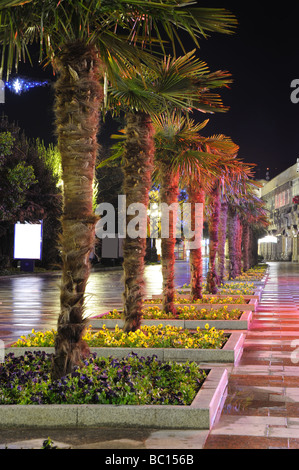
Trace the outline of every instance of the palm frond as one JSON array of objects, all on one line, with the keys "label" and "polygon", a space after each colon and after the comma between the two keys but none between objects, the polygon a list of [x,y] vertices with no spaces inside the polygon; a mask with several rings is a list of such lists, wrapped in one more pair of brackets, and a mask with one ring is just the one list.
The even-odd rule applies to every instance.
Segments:
[{"label": "palm frond", "polygon": [[[119,63],[123,57],[137,65],[137,51],[155,50],[156,54],[165,51],[165,41],[174,49],[176,40],[180,41],[179,30],[185,30],[198,47],[198,37],[205,36],[207,32],[216,31],[225,33],[232,31],[236,24],[236,19],[232,14],[222,9],[202,9],[194,8],[194,3],[186,0],[163,0],[158,1],[128,0],[101,1],[97,0],[59,0],[36,1],[24,0],[1,0],[0,11],[0,41],[3,56],[6,55],[8,75],[11,70],[13,62],[17,63],[29,51],[25,49],[29,40],[29,36],[40,44],[40,60],[44,60],[48,63],[59,53],[62,45],[67,41],[81,40],[95,45],[103,57],[103,63],[107,66],[109,57],[118,58]],[[133,47],[138,44],[138,48]]]}]

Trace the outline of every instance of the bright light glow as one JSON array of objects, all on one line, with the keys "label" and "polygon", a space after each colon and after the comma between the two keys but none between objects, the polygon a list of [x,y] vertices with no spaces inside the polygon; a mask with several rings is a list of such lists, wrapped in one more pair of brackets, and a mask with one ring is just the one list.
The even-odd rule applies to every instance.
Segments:
[{"label": "bright light glow", "polygon": [[12,85],[15,92],[18,94],[21,92],[22,88],[22,87],[21,83],[19,79],[18,79],[14,81]]},{"label": "bright light glow", "polygon": [[258,240],[258,243],[277,243],[277,237],[268,235],[269,236],[267,236],[263,238]]},{"label": "bright light glow", "polygon": [[8,89],[14,93],[19,95],[24,92],[26,92],[33,88],[40,86],[44,86],[48,84],[48,82],[46,81],[33,81],[29,79],[25,78],[15,78],[17,79],[12,79],[9,81],[5,83],[5,85]]},{"label": "bright light glow", "polygon": [[16,223],[15,226],[14,251],[14,259],[41,259],[42,247],[42,224],[26,224]]}]

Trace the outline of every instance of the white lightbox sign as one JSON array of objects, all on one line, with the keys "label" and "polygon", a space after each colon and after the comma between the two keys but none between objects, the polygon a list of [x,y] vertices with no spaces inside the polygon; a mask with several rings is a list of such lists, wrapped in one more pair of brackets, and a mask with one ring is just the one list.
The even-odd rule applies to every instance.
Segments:
[{"label": "white lightbox sign", "polygon": [[42,224],[24,224],[18,223],[15,224],[14,243],[14,259],[41,259],[42,251]]}]

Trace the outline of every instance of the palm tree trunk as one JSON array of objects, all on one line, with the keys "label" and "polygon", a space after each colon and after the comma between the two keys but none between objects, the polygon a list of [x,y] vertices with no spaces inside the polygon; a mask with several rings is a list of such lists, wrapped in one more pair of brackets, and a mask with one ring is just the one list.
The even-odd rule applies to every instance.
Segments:
[{"label": "palm tree trunk", "polygon": [[243,224],[242,239],[242,247],[243,265],[243,269],[245,272],[248,271],[249,267],[249,239],[250,235],[249,230],[249,226],[248,222],[244,222]]},{"label": "palm tree trunk", "polygon": [[57,328],[57,335],[55,343],[55,353],[52,366],[52,377],[55,379],[70,373],[84,354],[88,353],[88,349],[82,340],[82,335],[85,327],[84,316],[84,294],[90,270],[89,255],[94,246],[95,234],[94,235],[95,216],[93,210],[93,183],[95,171],[95,165],[98,148],[97,135],[99,124],[99,111],[102,98],[102,88],[99,81],[101,62],[93,47],[77,42],[64,45],[57,65],[59,77],[55,86],[56,96],[55,108],[59,150],[61,155],[63,175],[63,208],[61,246],[62,264],[62,276],[60,302],[61,308]]},{"label": "palm tree trunk", "polygon": [[220,216],[221,201],[220,194],[220,189],[218,184],[216,183],[215,187],[214,187],[210,196],[210,200],[212,209],[212,212],[209,223],[209,234],[210,238],[209,251],[209,268],[207,276],[207,292],[214,294],[217,294],[218,290],[218,279],[216,271],[216,258],[218,246],[218,232]]},{"label": "palm tree trunk", "polygon": [[[124,177],[123,190],[126,197],[126,203],[127,207],[131,204],[138,203],[142,203],[145,208],[145,220],[143,221],[145,228],[147,225],[147,210],[149,199],[149,192],[151,185],[151,176],[153,168],[154,148],[154,130],[150,116],[141,112],[127,114],[126,136],[125,153],[123,167]],[[141,324],[144,289],[144,258],[146,251],[146,238],[139,237],[135,238],[131,238],[127,232],[123,245],[124,260],[123,264],[124,274],[124,310],[123,314],[125,323],[124,326],[124,331],[129,332],[140,328]],[[127,215],[127,228],[129,223],[135,216]]]},{"label": "palm tree trunk", "polygon": [[236,238],[237,234],[237,230],[238,216],[236,210],[231,206],[229,207],[228,228],[228,233],[229,255],[229,279],[234,279],[238,276],[237,257],[236,246],[237,240]]},{"label": "palm tree trunk", "polygon": [[[202,285],[203,277],[202,254],[202,250],[201,245],[199,247],[190,250],[190,257],[189,261],[190,265],[190,281],[191,287],[190,294],[193,301],[197,300],[202,298]],[[189,186],[188,189],[189,202],[191,203],[191,207],[194,208],[196,203],[200,203],[204,204],[205,200],[205,196],[204,192],[199,183],[198,184]],[[191,213],[191,230],[194,230],[195,226],[195,208]]]},{"label": "palm tree trunk", "polygon": [[[175,225],[172,221],[176,221],[177,213],[174,209],[173,218],[170,211],[169,218],[169,237],[161,238],[162,271],[163,283],[163,303],[162,307],[165,312],[176,315],[176,309],[174,303],[175,292],[174,277],[175,256],[174,251],[176,239]],[[179,171],[171,172],[168,169],[168,165],[161,162],[160,168],[160,172],[163,178],[161,183],[160,190],[161,203],[165,203],[169,206],[174,203],[178,203],[179,183]],[[160,223],[164,223],[162,219]]]},{"label": "palm tree trunk", "polygon": [[250,229],[250,235],[249,240],[250,238],[249,245],[249,267],[251,268],[258,264],[258,237],[256,232],[251,226]]},{"label": "palm tree trunk", "polygon": [[237,215],[237,224],[236,243],[236,253],[237,271],[237,275],[240,275],[242,272],[242,226],[239,215],[238,217]]},{"label": "palm tree trunk", "polygon": [[218,247],[218,286],[222,283],[224,279],[226,268],[225,248],[227,229],[227,224],[228,206],[227,202],[223,201],[221,205],[220,220],[219,227],[218,240],[219,238]]}]

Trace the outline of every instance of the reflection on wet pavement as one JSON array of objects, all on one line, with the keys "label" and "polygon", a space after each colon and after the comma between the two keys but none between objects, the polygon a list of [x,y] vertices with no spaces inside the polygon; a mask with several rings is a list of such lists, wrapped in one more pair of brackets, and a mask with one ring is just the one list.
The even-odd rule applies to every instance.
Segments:
[{"label": "reflection on wet pavement", "polygon": [[[57,319],[59,312],[59,297],[60,273],[55,274],[45,274],[9,277],[0,279],[0,338],[6,343],[13,341],[23,334],[28,334],[32,329],[41,330],[56,328]],[[123,291],[122,270],[117,269],[101,271],[94,269],[90,276],[86,291],[86,317],[94,316],[114,308],[122,308],[122,295]],[[145,267],[146,296],[162,293],[162,278],[161,265],[150,265]],[[175,286],[180,286],[190,281],[189,263],[182,261],[177,261],[175,267]],[[204,268],[204,275],[207,269],[207,259],[205,259]]]},{"label": "reflection on wet pavement", "polygon": [[299,321],[299,263],[283,262],[275,263],[271,261],[269,276],[262,294],[261,302],[253,316],[253,320],[246,334],[243,353],[238,364],[233,367],[229,376],[228,388],[221,416],[213,428],[205,444],[204,449],[299,449],[299,371],[298,367]]}]

